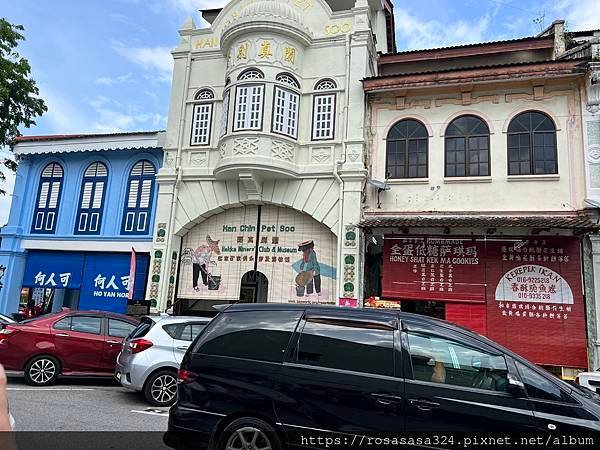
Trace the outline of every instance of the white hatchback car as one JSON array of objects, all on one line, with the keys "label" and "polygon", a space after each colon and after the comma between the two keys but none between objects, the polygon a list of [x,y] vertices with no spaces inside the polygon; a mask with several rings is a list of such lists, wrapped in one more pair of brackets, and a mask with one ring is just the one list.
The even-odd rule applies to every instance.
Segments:
[{"label": "white hatchback car", "polygon": [[138,325],[123,342],[121,350],[117,358],[115,377],[126,388],[142,392],[149,403],[154,406],[170,406],[175,402],[177,391],[177,373],[181,362],[189,346],[198,334],[204,329],[211,319],[202,317],[161,315],[143,317]]},{"label": "white hatchback car", "polygon": [[576,379],[576,383],[591,390],[596,393],[600,394],[600,370],[590,372],[582,372],[577,375]]}]

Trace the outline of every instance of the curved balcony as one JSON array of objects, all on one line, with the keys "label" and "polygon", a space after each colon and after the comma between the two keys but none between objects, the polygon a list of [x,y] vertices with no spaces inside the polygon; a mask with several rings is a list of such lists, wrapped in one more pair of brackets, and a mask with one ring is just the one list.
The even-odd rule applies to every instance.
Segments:
[{"label": "curved balcony", "polygon": [[239,178],[241,174],[251,173],[262,178],[281,178],[296,177],[299,172],[297,162],[299,145],[284,137],[280,138],[275,135],[266,135],[255,133],[240,133],[224,136],[219,143],[219,160],[213,172],[217,178],[224,179]]}]

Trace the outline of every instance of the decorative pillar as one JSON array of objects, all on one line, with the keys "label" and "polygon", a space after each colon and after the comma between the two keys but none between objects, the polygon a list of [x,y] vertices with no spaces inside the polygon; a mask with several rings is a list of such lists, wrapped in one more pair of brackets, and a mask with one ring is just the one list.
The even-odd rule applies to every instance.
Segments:
[{"label": "decorative pillar", "polygon": [[586,296],[586,310],[588,334],[588,359],[591,370],[595,370],[600,369],[600,321],[598,320],[600,315],[600,236],[592,235],[589,238],[589,244],[584,239],[584,267],[583,265],[585,283],[584,287]]}]

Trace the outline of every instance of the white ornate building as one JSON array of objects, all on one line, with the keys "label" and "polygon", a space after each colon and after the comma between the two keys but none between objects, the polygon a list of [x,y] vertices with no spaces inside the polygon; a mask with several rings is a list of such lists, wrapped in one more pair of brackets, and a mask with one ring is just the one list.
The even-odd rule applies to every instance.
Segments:
[{"label": "white ornate building", "polygon": [[338,297],[353,305],[358,297],[359,233],[361,195],[365,179],[364,94],[360,80],[376,74],[377,52],[395,51],[392,3],[380,0],[299,0],[261,1],[233,0],[221,10],[202,11],[209,28],[197,29],[190,17],[180,31],[180,44],[173,52],[175,62],[165,149],[165,164],[159,174],[159,195],[148,296],[155,310],[173,309],[183,312],[209,310],[213,304],[239,300],[338,304]]}]

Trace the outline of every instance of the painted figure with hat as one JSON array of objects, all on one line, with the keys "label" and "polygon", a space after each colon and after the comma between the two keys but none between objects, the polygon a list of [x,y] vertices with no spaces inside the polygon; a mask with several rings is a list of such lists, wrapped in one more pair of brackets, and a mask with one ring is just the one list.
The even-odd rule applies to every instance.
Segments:
[{"label": "painted figure with hat", "polygon": [[310,295],[316,292],[320,297],[321,293],[321,281],[320,266],[318,262],[316,253],[314,250],[314,244],[313,240],[308,240],[299,244],[298,247],[299,251],[302,251],[303,256],[301,262],[300,271],[296,277],[296,288],[297,296],[301,297],[305,295]]}]

